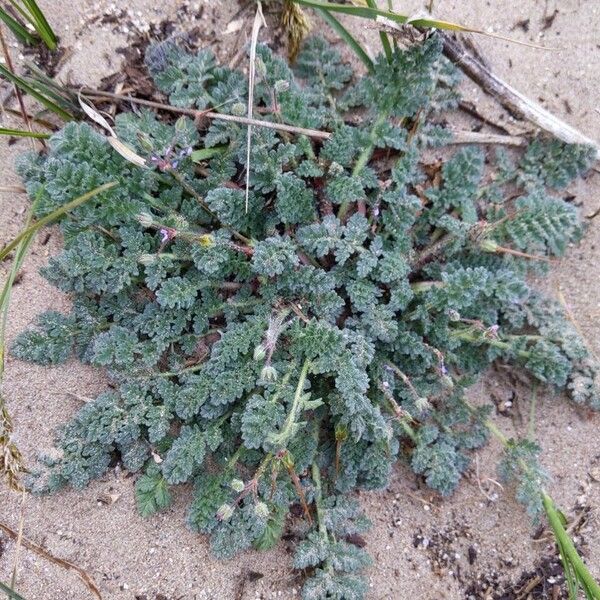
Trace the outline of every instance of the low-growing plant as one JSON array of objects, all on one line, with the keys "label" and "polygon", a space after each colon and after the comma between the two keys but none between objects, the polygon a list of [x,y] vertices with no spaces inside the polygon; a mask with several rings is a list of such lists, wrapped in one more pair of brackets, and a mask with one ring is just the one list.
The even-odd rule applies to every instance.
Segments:
[{"label": "low-growing plant", "polygon": [[[115,135],[147,160],[143,168],[129,162],[89,125],[70,123],[50,140],[47,154],[23,156],[18,167],[40,218],[71,198],[109,181],[119,182],[61,220],[65,249],[42,269],[47,280],[72,296],[72,312],[41,314],[37,328],[20,334],[11,349],[16,356],[44,364],[62,363],[71,356],[108,370],[112,388],[81,408],[57,438],[58,452],[44,457],[30,484],[35,491],[55,491],[68,484],[78,489],[106,473],[116,459],[138,476],[135,495],[142,515],[168,508],[176,484],[193,483],[187,523],[195,530],[210,534],[214,553],[224,558],[251,547],[273,547],[288,527],[299,537],[293,566],[307,571],[304,598],[362,598],[367,588],[359,573],[370,563],[367,553],[353,542],[369,526],[354,496],[355,490],[385,488],[395,461],[406,461],[426,483],[445,496],[453,491],[469,466],[471,452],[487,442],[491,407],[469,405],[465,391],[494,360],[510,363],[546,385],[565,389],[575,403],[598,409],[597,366],[559,305],[532,289],[527,275],[546,271],[549,257],[558,256],[583,233],[576,208],[557,193],[588,168],[594,150],[538,137],[519,156],[471,147],[449,149],[450,135],[439,115],[458,104],[458,72],[442,55],[437,36],[375,60],[372,71],[359,78],[324,39],[308,39],[293,70],[265,46],[258,46],[254,102],[260,118],[333,133],[326,141],[260,127],[252,128],[248,203],[244,189],[248,128],[236,122],[180,119],[172,123],[149,111],[117,115]],[[157,86],[174,106],[246,114],[246,80],[240,72],[218,65],[209,50],[190,55],[169,41],[150,47],[145,60]],[[537,463],[538,447],[530,441],[507,440],[501,473],[517,482],[517,496],[534,516],[542,509],[544,472]]]}]

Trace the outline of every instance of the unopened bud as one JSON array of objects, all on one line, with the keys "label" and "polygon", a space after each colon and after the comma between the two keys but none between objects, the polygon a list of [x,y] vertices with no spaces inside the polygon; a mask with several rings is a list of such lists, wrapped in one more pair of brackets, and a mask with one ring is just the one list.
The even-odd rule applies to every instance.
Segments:
[{"label": "unopened bud", "polygon": [[257,516],[263,519],[265,519],[269,517],[270,513],[268,506],[265,502],[257,502],[254,509]]},{"label": "unopened bud", "polygon": [[487,252],[494,253],[498,251],[499,245],[494,241],[490,239],[486,239],[481,241],[479,245],[481,250],[485,252]]},{"label": "unopened bud", "polygon": [[446,375],[442,375],[440,379],[440,380],[443,386],[449,389],[455,388],[454,387],[454,382],[453,380],[450,376]]},{"label": "unopened bud", "polygon": [[424,411],[429,409],[430,407],[430,403],[427,397],[418,397],[415,401],[415,406],[419,412],[424,412]]},{"label": "unopened bud", "polygon": [[210,247],[214,245],[214,237],[210,234],[202,234],[204,235],[200,235],[198,239],[199,243],[202,247]]},{"label": "unopened bud", "polygon": [[142,132],[138,132],[137,135],[141,148],[147,152],[152,152],[154,148],[150,137],[146,134]]},{"label": "unopened bud", "polygon": [[243,104],[238,102],[238,103],[233,104],[231,107],[231,111],[232,115],[237,116],[244,116],[247,110],[247,107]]},{"label": "unopened bud", "polygon": [[459,320],[461,319],[460,315],[458,311],[454,309],[448,309],[446,313],[449,319],[454,322]]},{"label": "unopened bud", "polygon": [[255,347],[253,356],[255,361],[263,361],[266,357],[266,350],[263,344],[259,344],[259,345]]},{"label": "unopened bud", "polygon": [[260,56],[256,56],[255,63],[255,73],[257,77],[261,78],[261,79],[265,77],[267,73],[267,68],[263,60]]},{"label": "unopened bud", "polygon": [[145,266],[149,266],[156,263],[157,261],[157,256],[153,254],[143,254],[138,257],[138,262],[143,265]]},{"label": "unopened bud", "polygon": [[138,222],[144,227],[147,228],[151,227],[154,225],[154,221],[153,216],[149,213],[145,212],[141,212],[137,217]]},{"label": "unopened bud", "polygon": [[261,377],[264,381],[271,382],[275,382],[278,378],[278,374],[275,368],[270,365],[265,365],[261,372]]},{"label": "unopened bud", "polygon": [[275,82],[274,87],[276,93],[282,93],[288,90],[290,86],[290,85],[289,81],[285,80],[279,80]]},{"label": "unopened bud", "polygon": [[216,516],[217,520],[222,521],[226,521],[230,519],[234,512],[234,508],[230,505],[225,503],[220,506],[217,512]]},{"label": "unopened bud", "polygon": [[230,481],[230,486],[235,492],[240,493],[245,489],[245,485],[243,481],[239,479],[235,478]]},{"label": "unopened bud", "polygon": [[344,168],[338,163],[334,161],[330,164],[329,170],[329,174],[333,176],[340,175],[344,172]]}]

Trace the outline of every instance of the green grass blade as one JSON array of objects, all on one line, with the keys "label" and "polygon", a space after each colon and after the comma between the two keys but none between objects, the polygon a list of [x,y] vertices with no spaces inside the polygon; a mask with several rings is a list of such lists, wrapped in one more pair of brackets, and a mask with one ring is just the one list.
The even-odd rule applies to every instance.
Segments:
[{"label": "green grass blade", "polygon": [[[565,577],[568,582],[569,572],[576,578],[578,586],[580,585],[588,597],[594,600],[600,600],[600,585],[596,582],[578,553],[572,541],[564,527],[559,513],[550,497],[546,493],[542,493],[542,498],[544,509],[553,532],[565,567]],[[568,567],[564,564],[568,562]]]},{"label": "green grass blade", "polygon": [[193,151],[191,155],[192,162],[201,162],[209,159],[215,156],[222,154],[226,151],[227,146],[216,146],[218,147],[204,148]]},{"label": "green grass blade", "polygon": [[9,253],[17,247],[22,240],[42,227],[53,222],[65,214],[77,207],[83,204],[95,196],[118,185],[117,182],[109,182],[98,187],[84,194],[65,204],[51,213],[41,218],[23,230],[9,243],[0,250],[0,261],[4,260]]},{"label": "green grass blade", "polygon": [[[384,31],[380,31],[379,34],[382,45],[387,61],[390,62],[392,61],[392,51],[388,36]],[[377,8],[376,1],[374,0],[366,0],[369,7],[373,8]]]},{"label": "green grass blade", "polygon": [[72,120],[73,116],[68,112],[39,92],[26,81],[22,78],[12,73],[4,66],[0,64],[0,74],[36,99],[44,106],[58,115],[65,120]]},{"label": "green grass blade", "polygon": [[35,44],[38,40],[18,21],[9,14],[4,9],[0,8],[0,18],[4,23],[20,41],[26,44],[31,45]]},{"label": "green grass blade", "polygon": [[50,134],[37,132],[32,132],[24,130],[13,129],[5,128],[0,128],[0,135],[3,135],[15,137],[27,137],[39,139],[46,139],[50,137]]},{"label": "green grass blade", "polygon": [[409,22],[416,27],[426,27],[465,32],[480,32],[479,30],[473,29],[459,24],[432,18],[426,18],[412,19],[407,15],[403,15],[396,12],[369,6],[359,6],[342,4],[331,2],[324,0],[292,0],[298,4],[320,10],[342,13],[374,20],[379,16],[384,17],[401,24]]},{"label": "green grass blade", "polygon": [[327,10],[322,9],[318,7],[314,7],[322,17],[348,45],[353,50],[357,56],[370,72],[372,72],[374,67],[373,62],[359,43],[345,27]]},{"label": "green grass blade", "polygon": [[0,591],[4,592],[7,595],[10,600],[25,600],[22,596],[10,588],[5,584],[1,582],[0,583]]},{"label": "green grass blade", "polygon": [[50,50],[54,50],[57,45],[57,38],[53,30],[49,24],[44,14],[35,1],[36,0],[21,0],[31,15],[30,19],[32,24]]}]

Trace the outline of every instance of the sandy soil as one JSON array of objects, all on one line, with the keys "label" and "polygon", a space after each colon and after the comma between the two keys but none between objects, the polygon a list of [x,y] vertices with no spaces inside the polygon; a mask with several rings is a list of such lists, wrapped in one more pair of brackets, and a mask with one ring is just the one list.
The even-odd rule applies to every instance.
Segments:
[{"label": "sandy soil", "polygon": [[[269,553],[248,552],[230,562],[219,562],[210,556],[205,539],[186,530],[183,519],[190,489],[181,489],[171,510],[144,521],[136,513],[133,496],[133,479],[117,468],[82,492],[67,491],[45,498],[20,497],[0,486],[0,521],[17,529],[22,510],[25,535],[53,553],[86,569],[98,584],[105,599],[135,600],[295,598],[301,584],[289,568],[289,549],[283,544]],[[552,551],[548,541],[532,539],[534,530],[510,491],[492,484],[499,450],[494,443],[482,451],[465,482],[453,497],[443,501],[421,486],[407,467],[397,467],[388,491],[360,496],[374,524],[366,539],[375,563],[369,572],[370,599],[459,599],[469,597],[469,586],[475,585],[471,598],[489,598],[503,590],[506,599],[519,597],[510,586]],[[597,84],[600,73],[600,8],[594,0],[464,2],[437,1],[435,15],[559,49],[544,51],[481,37],[477,39],[497,74],[594,138],[600,140],[600,92]],[[119,56],[114,49],[124,46],[133,29],[169,16],[188,25],[202,9],[202,38],[218,42],[224,52],[238,41],[239,32],[226,37],[220,33],[237,10],[237,3],[213,0],[185,5],[179,0],[133,0],[128,3],[41,1],[65,46],[73,51],[61,67],[60,76],[91,85],[118,68]],[[600,418],[574,409],[560,397],[546,392],[538,397],[537,437],[544,449],[544,461],[552,475],[551,494],[573,516],[583,519],[577,538],[594,574],[600,578],[600,529],[597,524],[600,501],[600,450],[596,441]],[[53,431],[82,404],[76,396],[94,396],[105,384],[102,372],[74,362],[50,370],[9,359],[3,389],[15,421],[16,439],[29,462],[52,443]],[[593,221],[586,239],[561,262],[543,284],[552,294],[562,290],[575,318],[594,350],[600,354],[600,303],[598,289],[600,232]],[[61,247],[58,233],[39,236],[24,267],[22,280],[14,289],[8,335],[10,339],[29,324],[40,311],[67,308],[69,299],[47,284],[37,271]],[[78,577],[22,549],[16,587],[27,600],[77,600],[92,597]],[[526,431],[530,391],[520,390],[512,397],[501,376],[493,373],[471,391],[475,399],[511,400],[514,406],[496,419],[508,436]],[[0,194],[0,245],[12,237],[22,224],[27,202],[23,195]],[[600,206],[600,175],[594,174],[571,190],[586,215]],[[0,167],[2,186],[19,183],[12,166],[14,154],[27,148],[26,140],[8,148],[2,139]],[[15,555],[15,545],[0,533],[0,581],[9,580]],[[464,93],[498,115],[498,109],[467,82]],[[377,49],[375,32],[356,23],[352,26],[370,48]],[[398,10],[417,11],[421,2],[396,2]],[[102,23],[128,9],[130,19]],[[7,267],[0,265],[0,279]]]}]

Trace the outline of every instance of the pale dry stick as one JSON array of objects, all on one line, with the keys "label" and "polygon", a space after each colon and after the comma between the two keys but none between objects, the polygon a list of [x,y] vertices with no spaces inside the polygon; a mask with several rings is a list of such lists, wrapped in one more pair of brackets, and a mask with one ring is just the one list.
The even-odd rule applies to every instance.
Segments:
[{"label": "pale dry stick", "polygon": [[[256,70],[256,48],[258,41],[258,37],[261,26],[267,26],[263,15],[261,2],[258,0],[251,36],[249,64],[248,91],[247,116],[248,120],[253,118],[254,97],[254,90]],[[247,130],[246,166],[245,189],[245,211],[248,212],[250,184],[251,136],[252,138],[252,125],[248,123]]]},{"label": "pale dry stick", "polygon": [[[464,44],[451,34],[441,31],[437,32],[443,43],[443,54],[449,59],[485,92],[491,96],[503,106],[510,114],[516,118],[529,121],[539,128],[568,143],[585,144],[593,147],[596,153],[596,158],[600,160],[600,144],[566,123],[512,87],[497,76],[470,52]],[[378,19],[376,23],[378,27],[384,29],[390,34],[397,37],[406,37],[408,25],[400,25],[387,19]]]},{"label": "pale dry stick", "polygon": [[[41,546],[23,536],[22,541],[23,546],[53,563],[58,565],[67,570],[72,570],[76,572],[79,577],[98,600],[103,600],[99,589],[89,574],[82,568],[66,560],[54,556]],[[17,540],[19,534],[4,523],[0,522],[0,530],[2,531],[14,540]]]},{"label": "pale dry stick", "polygon": [[205,118],[233,122],[245,125],[259,126],[299,135],[305,135],[312,138],[326,140],[331,138],[333,134],[329,132],[267,121],[246,117],[200,110],[182,108],[139,98],[86,88],[82,88],[81,93],[86,95],[88,98],[96,100],[106,98],[124,102],[128,102],[185,115],[195,118]]},{"label": "pale dry stick", "polygon": [[600,159],[600,144],[566,123],[518,91],[498,77],[467,51],[465,47],[456,38],[445,32],[439,33],[443,43],[443,53],[475,83],[496,100],[512,115],[517,118],[528,120],[541,129],[566,142],[589,145],[595,149],[597,159]]},{"label": "pale dry stick", "polygon": [[[181,108],[157,102],[118,94],[85,88],[80,91],[89,99],[97,100],[110,99],[122,102],[129,102],[158,109],[185,115],[196,118],[202,117],[233,122],[242,124],[265,127],[294,134],[303,135],[316,139],[328,140],[332,137],[333,133],[325,131],[293,126],[285,124],[232,115],[192,109]],[[524,145],[526,141],[524,137],[495,134],[489,134],[464,130],[451,130],[452,134],[456,136],[456,140],[450,140],[450,144],[470,143],[512,145],[519,146]]]},{"label": "pale dry stick", "polygon": [[521,146],[527,145],[527,141],[525,137],[509,135],[505,135],[489,133],[464,130],[456,130],[450,127],[449,130],[452,134],[452,138],[448,142],[448,144],[493,144],[498,145]]},{"label": "pale dry stick", "polygon": [[15,554],[11,579],[11,588],[15,588],[20,558],[20,553],[22,545],[24,525],[26,492],[24,488],[22,492],[18,533],[18,536],[16,540]]}]

